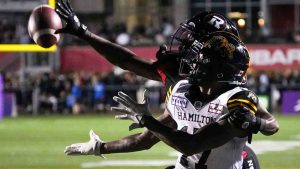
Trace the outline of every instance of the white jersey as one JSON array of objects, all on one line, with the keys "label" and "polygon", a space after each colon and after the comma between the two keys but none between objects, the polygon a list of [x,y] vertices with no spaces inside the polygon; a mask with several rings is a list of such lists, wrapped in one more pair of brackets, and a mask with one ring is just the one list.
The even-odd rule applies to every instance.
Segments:
[{"label": "white jersey", "polygon": [[[213,122],[215,122],[219,120],[221,116],[228,113],[227,104],[228,99],[234,94],[243,90],[248,90],[244,88],[237,87],[222,94],[213,100],[208,103],[203,104],[200,100],[194,102],[194,106],[185,96],[185,94],[190,86],[187,80],[182,80],[177,83],[174,87],[171,93],[168,98],[167,107],[172,117],[176,122],[178,126],[178,130],[185,131],[190,134],[194,134],[198,129]],[[243,161],[242,156],[243,146],[244,148],[247,138],[234,138],[225,144],[217,148],[187,157],[181,154],[178,159],[176,163],[175,169],[198,169],[199,159],[202,165],[206,165],[208,169],[242,169],[242,165]]]}]

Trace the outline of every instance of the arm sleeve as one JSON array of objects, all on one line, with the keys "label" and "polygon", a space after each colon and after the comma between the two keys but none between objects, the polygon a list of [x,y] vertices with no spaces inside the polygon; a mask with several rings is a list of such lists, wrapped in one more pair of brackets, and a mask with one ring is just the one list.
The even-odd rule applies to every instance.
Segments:
[{"label": "arm sleeve", "polygon": [[230,97],[227,103],[227,106],[228,110],[230,113],[238,109],[243,108],[247,109],[253,115],[255,115],[257,111],[258,101],[258,97],[251,91],[247,90],[243,90],[239,92]]}]

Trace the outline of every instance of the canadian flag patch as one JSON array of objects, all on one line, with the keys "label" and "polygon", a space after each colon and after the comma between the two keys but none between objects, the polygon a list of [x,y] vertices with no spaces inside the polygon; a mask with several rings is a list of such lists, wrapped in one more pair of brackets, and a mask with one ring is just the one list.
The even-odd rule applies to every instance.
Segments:
[{"label": "canadian flag patch", "polygon": [[223,110],[223,107],[225,106],[218,104],[214,103],[210,103],[208,108],[208,112],[210,113],[221,114]]}]

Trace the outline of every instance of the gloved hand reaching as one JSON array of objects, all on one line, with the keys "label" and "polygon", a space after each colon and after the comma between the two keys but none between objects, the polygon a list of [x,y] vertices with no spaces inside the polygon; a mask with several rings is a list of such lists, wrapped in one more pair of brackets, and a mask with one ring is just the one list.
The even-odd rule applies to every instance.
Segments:
[{"label": "gloved hand reaching", "polygon": [[68,155],[94,155],[103,157],[100,151],[100,148],[103,143],[103,142],[99,137],[98,135],[93,132],[93,130],[90,130],[89,135],[90,135],[90,139],[88,142],[80,143],[76,143],[66,147],[64,151],[65,154]]},{"label": "gloved hand reaching", "polygon": [[133,121],[134,122],[129,128],[129,130],[135,129],[136,128],[143,127],[143,125],[141,121],[144,116],[152,116],[148,109],[147,96],[148,92],[146,90],[144,93],[144,102],[142,103],[138,103],[126,94],[122,92],[118,92],[118,96],[114,96],[113,99],[115,101],[124,106],[122,107],[111,107],[112,110],[123,113],[125,114],[115,116],[117,119],[128,120],[128,119]]},{"label": "gloved hand reaching", "polygon": [[60,0],[56,2],[56,7],[55,11],[57,12],[61,19],[65,21],[66,22],[66,26],[63,28],[56,31],[56,33],[66,33],[74,35],[80,37],[88,33],[87,27],[79,21],[79,20],[72,8],[70,4],[69,0]]}]

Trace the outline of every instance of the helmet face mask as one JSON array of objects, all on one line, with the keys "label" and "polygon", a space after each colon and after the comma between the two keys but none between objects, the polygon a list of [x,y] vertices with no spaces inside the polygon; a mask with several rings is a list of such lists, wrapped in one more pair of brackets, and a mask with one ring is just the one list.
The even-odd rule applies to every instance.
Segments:
[{"label": "helmet face mask", "polygon": [[194,30],[195,28],[195,24],[192,22],[188,22],[184,23],[181,23],[179,27],[173,35],[172,38],[182,43],[186,43],[190,41],[193,41],[195,36],[194,34],[195,34]]},{"label": "helmet face mask", "polygon": [[184,23],[182,23],[172,37],[172,39],[168,53],[169,54],[176,53],[177,57],[180,62],[179,75],[183,77],[188,77],[190,83],[200,85],[214,82],[241,85],[246,82],[245,74],[249,65],[249,55],[247,50],[243,43],[238,38],[239,34],[234,24],[227,18],[219,14],[212,12],[201,12],[189,20]]},{"label": "helmet face mask", "polygon": [[172,37],[172,39],[170,47],[170,51],[175,51],[181,55],[179,73],[180,76],[185,77],[189,75],[191,70],[194,66],[194,63],[200,59],[201,58],[201,54],[200,52],[203,47],[203,44],[197,40],[195,39],[199,36],[194,32],[195,24],[192,22],[187,22],[189,23],[184,23],[180,24],[180,26],[177,30]]},{"label": "helmet face mask", "polygon": [[243,43],[240,40],[230,33],[222,31],[218,32],[215,32],[202,37],[199,40],[195,38],[194,42],[190,44],[181,44],[181,47],[178,48],[181,55],[181,60],[179,74],[184,77],[188,77],[190,83],[198,85],[217,82],[218,83],[224,83],[228,84],[241,85],[246,82],[245,74],[249,65],[249,55],[247,50]]},{"label": "helmet face mask", "polygon": [[213,82],[230,84],[237,85],[243,85],[246,81],[245,74],[249,66],[249,60],[250,60],[248,51],[244,44],[237,38],[233,35],[227,32],[215,32],[208,35],[208,37],[203,39],[203,47],[201,51],[202,57],[197,64],[198,64],[193,71],[192,69],[190,77],[190,82],[196,84],[200,85],[204,83],[211,83]]}]

